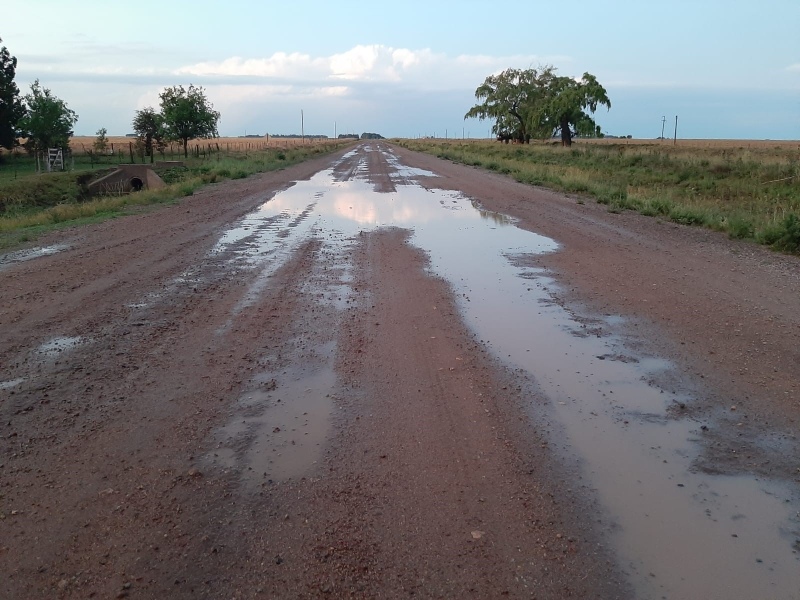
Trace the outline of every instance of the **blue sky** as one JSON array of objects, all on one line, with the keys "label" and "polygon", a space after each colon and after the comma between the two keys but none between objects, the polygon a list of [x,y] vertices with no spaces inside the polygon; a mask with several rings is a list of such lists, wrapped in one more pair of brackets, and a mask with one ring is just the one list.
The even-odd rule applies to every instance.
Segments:
[{"label": "blue sky", "polygon": [[317,2],[138,0],[135,4],[108,0],[4,1],[0,30],[3,43],[18,60],[17,82],[24,94],[36,77],[79,114],[76,134],[92,134],[102,126],[112,134],[128,133],[135,110],[158,105],[158,94],[166,85],[204,85],[210,100],[221,113],[220,135],[300,133],[300,110],[304,110],[306,133],[356,132],[373,131],[388,136],[449,135],[487,137],[491,123],[462,119],[474,102],[474,91],[487,75],[509,67],[523,68],[552,64],[564,75],[594,74],[607,89],[612,110],[599,109],[596,119],[606,133],[654,139],[661,133],[662,116],[666,116],[668,133],[679,115],[679,138],[800,139],[800,0],[589,1],[487,1]]}]

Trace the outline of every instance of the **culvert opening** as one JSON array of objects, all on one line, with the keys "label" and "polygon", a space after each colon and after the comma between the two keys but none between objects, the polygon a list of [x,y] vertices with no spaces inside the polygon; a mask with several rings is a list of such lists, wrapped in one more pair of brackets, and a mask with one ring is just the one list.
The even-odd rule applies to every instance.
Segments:
[{"label": "culvert opening", "polygon": [[134,177],[130,180],[131,186],[133,191],[137,192],[142,190],[144,186],[144,184],[142,180],[138,177]]}]

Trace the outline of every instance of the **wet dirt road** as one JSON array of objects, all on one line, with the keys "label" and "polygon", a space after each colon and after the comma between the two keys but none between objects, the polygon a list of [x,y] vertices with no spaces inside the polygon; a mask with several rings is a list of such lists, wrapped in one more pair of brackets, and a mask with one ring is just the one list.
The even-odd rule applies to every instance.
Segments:
[{"label": "wet dirt road", "polygon": [[631,215],[612,215],[595,206],[383,144],[373,143],[276,173],[210,187],[176,206],[50,236],[41,248],[0,258],[0,586],[10,598],[65,597],[364,597],[795,598],[800,587],[800,510],[797,426],[800,409],[800,262],[717,236]]}]

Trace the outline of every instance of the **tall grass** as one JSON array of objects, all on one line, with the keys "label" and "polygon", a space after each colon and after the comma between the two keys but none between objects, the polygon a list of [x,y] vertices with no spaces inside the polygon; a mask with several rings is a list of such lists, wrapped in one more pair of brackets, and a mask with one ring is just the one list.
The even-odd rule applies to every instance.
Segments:
[{"label": "tall grass", "polygon": [[[87,182],[106,171],[100,170],[26,175],[15,178],[0,178],[0,249],[34,237],[43,231],[66,224],[95,220],[120,214],[128,207],[170,202],[182,197],[193,195],[202,186],[230,179],[244,178],[256,173],[276,170],[340,148],[350,142],[323,145],[293,146],[225,155],[217,154],[204,159],[191,158],[182,166],[155,169],[168,186],[157,190],[145,190],[137,193],[89,198],[87,194]],[[0,170],[8,166],[0,165]]]},{"label": "tall grass", "polygon": [[750,239],[783,251],[798,252],[800,242],[800,145],[761,146],[754,148],[730,146],[676,146],[661,144],[580,144],[567,149],[551,144],[509,145],[486,141],[403,140],[398,142],[405,147],[434,154],[441,158],[506,174],[523,183],[592,197],[613,211],[630,210],[688,225],[702,226],[726,232],[733,238]]}]

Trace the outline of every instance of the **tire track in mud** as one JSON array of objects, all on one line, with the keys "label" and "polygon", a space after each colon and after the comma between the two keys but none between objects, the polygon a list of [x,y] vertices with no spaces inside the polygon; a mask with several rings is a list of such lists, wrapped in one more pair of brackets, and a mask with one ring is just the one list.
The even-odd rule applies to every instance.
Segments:
[{"label": "tire track in mud", "polygon": [[[416,593],[429,597],[452,597],[469,592],[484,597],[576,596],[623,597],[625,593],[606,550],[599,546],[591,523],[578,517],[581,500],[561,488],[548,473],[555,468],[539,440],[534,452],[527,423],[520,425],[511,376],[496,368],[462,326],[446,283],[423,274],[426,258],[406,244],[407,233],[400,230],[382,230],[361,236],[355,251],[354,306],[344,312],[339,329],[336,357],[338,414],[322,469],[313,468],[303,477],[263,485],[231,529],[248,533],[245,572],[231,582],[230,593],[248,588],[249,573],[259,572],[257,588],[269,596],[300,597],[330,594],[334,597],[392,597]],[[296,312],[294,325],[307,336],[314,320]],[[250,535],[253,523],[266,523],[264,535]]]}]

